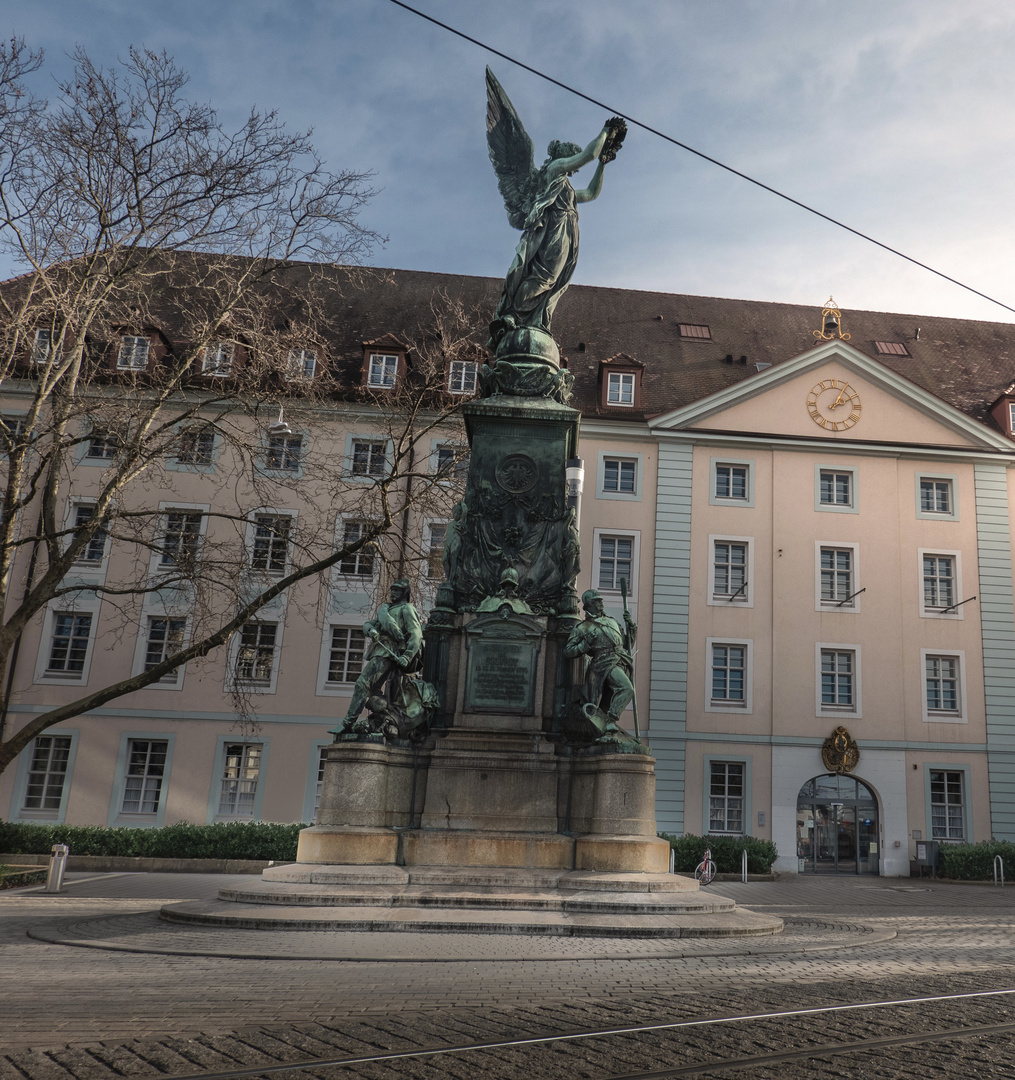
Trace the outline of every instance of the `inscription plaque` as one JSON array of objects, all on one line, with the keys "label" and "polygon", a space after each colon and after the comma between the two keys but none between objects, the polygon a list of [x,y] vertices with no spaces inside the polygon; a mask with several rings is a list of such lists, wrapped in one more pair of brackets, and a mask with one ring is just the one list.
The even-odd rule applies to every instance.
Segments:
[{"label": "inscription plaque", "polygon": [[530,715],[535,711],[535,687],[538,657],[542,633],[539,624],[523,616],[498,614],[479,618],[469,625],[467,633],[468,650],[464,708],[466,712],[497,712]]}]

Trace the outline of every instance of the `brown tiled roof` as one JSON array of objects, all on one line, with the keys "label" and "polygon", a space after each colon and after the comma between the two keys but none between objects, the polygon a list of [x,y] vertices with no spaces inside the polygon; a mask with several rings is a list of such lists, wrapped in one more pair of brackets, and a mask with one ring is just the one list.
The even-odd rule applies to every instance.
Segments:
[{"label": "brown tiled roof", "polygon": [[[759,365],[779,364],[819,344],[812,331],[821,327],[821,303],[802,305],[574,285],[562,297],[553,319],[553,332],[576,383],[573,403],[586,415],[635,420],[681,407],[757,373]],[[411,344],[434,321],[430,306],[444,297],[461,302],[475,320],[477,343],[486,340],[486,324],[499,298],[501,279],[377,268],[353,269],[299,264],[288,271],[287,297],[316,294],[330,315],[326,338],[330,373],[340,384],[352,388],[360,384],[364,343],[389,337]],[[994,427],[987,408],[1015,382],[1015,324],[851,309],[842,308],[842,328],[851,335],[850,345],[940,398]],[[642,409],[611,409],[601,404],[600,363],[624,353],[644,365]],[[186,340],[186,326],[173,325],[188,305],[175,295],[163,330],[172,340]],[[679,323],[709,326],[711,339],[680,337]],[[910,356],[880,355],[874,342],[903,342]],[[299,322],[301,311],[286,311],[279,316]]]}]

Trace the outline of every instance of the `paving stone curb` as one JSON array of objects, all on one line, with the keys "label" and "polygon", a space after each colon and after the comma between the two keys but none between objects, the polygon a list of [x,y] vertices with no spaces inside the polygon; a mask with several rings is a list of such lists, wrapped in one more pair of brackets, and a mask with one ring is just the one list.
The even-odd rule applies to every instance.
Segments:
[{"label": "paving stone curb", "polygon": [[[75,855],[70,854],[67,861],[68,871],[161,873],[240,874],[260,874],[262,870],[274,865],[274,861],[213,859],[188,859]],[[50,855],[21,855],[0,853],[0,864],[16,861],[21,866],[46,866],[50,860]]]}]

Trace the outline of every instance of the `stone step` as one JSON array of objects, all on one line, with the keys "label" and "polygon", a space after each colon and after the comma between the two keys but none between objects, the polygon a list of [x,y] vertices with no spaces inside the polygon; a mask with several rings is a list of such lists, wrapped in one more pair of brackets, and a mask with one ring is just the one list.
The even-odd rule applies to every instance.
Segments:
[{"label": "stone step", "polygon": [[456,908],[341,906],[320,907],[243,904],[221,901],[194,901],[163,906],[160,917],[170,923],[250,929],[319,931],[326,930],[444,933],[518,934],[526,935],[628,938],[716,937],[777,934],[784,928],[781,919],[741,909],[719,911],[655,912],[651,914],[595,913],[591,911]]}]

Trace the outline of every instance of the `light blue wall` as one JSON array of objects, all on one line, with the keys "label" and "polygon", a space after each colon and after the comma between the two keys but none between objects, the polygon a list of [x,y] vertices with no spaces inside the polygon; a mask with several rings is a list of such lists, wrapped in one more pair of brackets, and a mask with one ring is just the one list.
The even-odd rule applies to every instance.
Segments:
[{"label": "light blue wall", "polygon": [[992,834],[998,839],[1015,841],[1015,615],[1013,611],[1012,563],[1006,468],[1002,465],[981,464],[975,467],[976,508],[979,570],[979,604],[982,631],[991,825]]},{"label": "light blue wall", "polygon": [[650,699],[650,742],[656,757],[656,810],[658,830],[681,835],[684,828],[686,699],[690,560],[692,446],[664,442],[659,446],[657,515],[656,519]]}]

